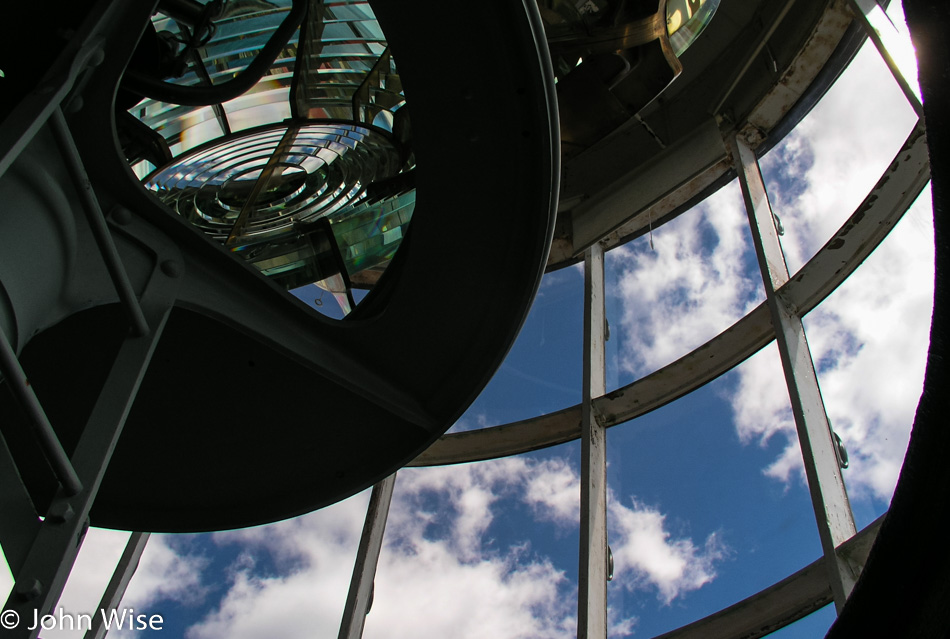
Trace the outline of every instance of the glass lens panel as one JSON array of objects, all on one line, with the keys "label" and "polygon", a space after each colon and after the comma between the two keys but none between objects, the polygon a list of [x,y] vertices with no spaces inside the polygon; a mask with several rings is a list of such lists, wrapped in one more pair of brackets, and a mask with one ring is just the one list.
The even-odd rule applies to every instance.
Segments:
[{"label": "glass lens panel", "polygon": [[719,5],[719,0],[667,0],[667,25],[671,43],[675,54],[678,58],[699,36],[711,20]]}]

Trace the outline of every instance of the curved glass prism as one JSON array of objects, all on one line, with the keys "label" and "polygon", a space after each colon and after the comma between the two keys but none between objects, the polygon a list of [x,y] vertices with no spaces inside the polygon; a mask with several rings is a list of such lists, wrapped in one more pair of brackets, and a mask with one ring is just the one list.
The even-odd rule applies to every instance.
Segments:
[{"label": "curved glass prism", "polygon": [[171,209],[290,289],[340,275],[347,279],[365,270],[382,267],[393,257],[411,217],[416,195],[410,187],[396,179],[407,165],[405,154],[386,131],[352,123],[324,122],[280,125],[258,129],[194,150],[148,177],[143,183]]},{"label": "curved glass prism", "polygon": [[667,27],[674,53],[678,58],[696,40],[709,23],[719,6],[721,0],[667,0]]}]

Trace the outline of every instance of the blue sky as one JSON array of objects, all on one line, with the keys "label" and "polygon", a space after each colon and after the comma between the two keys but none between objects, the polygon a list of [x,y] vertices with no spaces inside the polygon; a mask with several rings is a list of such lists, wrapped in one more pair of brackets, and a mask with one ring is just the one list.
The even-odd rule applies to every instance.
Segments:
[{"label": "blue sky", "polygon": [[[820,556],[820,548],[776,349],[770,346],[731,372],[682,400],[608,432],[609,525],[617,575],[609,587],[611,636],[650,637],[715,612],[787,576]],[[518,457],[455,467],[400,470],[365,638],[573,637],[576,621],[579,445],[574,443]],[[859,528],[884,512],[897,477],[922,382],[932,287],[932,236],[928,189],[886,242],[851,279],[805,320],[829,415],[847,445],[853,465],[844,473]],[[206,535],[153,536],[124,603],[140,612],[164,614],[166,637],[336,637],[368,496],[364,493],[316,513],[268,526]],[[725,329],[764,298],[738,188],[734,183],[681,217],[646,236],[607,253],[608,387],[620,387],[669,363]],[[792,272],[806,262],[860,202],[896,152],[914,122],[913,114],[869,44],[820,107],[762,162],[774,208],[786,230],[783,242]],[[580,401],[582,272],[576,266],[546,275],[523,331],[505,363],[456,428],[485,427],[553,411]],[[92,529],[61,604],[69,612],[93,609],[128,535]],[[773,636],[819,637],[834,619],[827,608]],[[11,579],[0,570],[0,591],[6,593]]]}]

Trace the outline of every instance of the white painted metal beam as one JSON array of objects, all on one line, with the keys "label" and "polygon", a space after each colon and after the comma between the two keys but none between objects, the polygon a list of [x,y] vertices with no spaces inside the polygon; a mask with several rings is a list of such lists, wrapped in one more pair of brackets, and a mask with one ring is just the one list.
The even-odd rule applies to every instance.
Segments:
[{"label": "white painted metal beam", "polygon": [[766,290],[768,304],[784,371],[794,418],[798,432],[807,478],[836,605],[840,611],[853,587],[856,576],[850,564],[835,549],[856,534],[856,530],[841,470],[831,427],[827,418],[812,357],[798,310],[778,291],[790,279],[767,194],[755,154],[745,141],[729,134],[728,139],[731,147],[752,230],[753,241]]},{"label": "white painted metal beam", "polygon": [[137,568],[142,554],[147,544],[150,534],[146,532],[132,532],[126,546],[100,602],[98,609],[93,611],[91,626],[84,636],[84,639],[103,639],[108,631],[105,621],[107,615],[118,607]]},{"label": "white painted metal beam", "polygon": [[914,59],[914,50],[908,36],[902,36],[881,7],[875,0],[850,0],[850,4],[857,19],[862,25],[884,61],[913,109],[919,118],[923,119],[923,110],[919,88],[915,77],[907,77],[914,69],[900,67],[902,62],[911,63]]},{"label": "white painted metal beam", "polygon": [[[654,204],[681,190],[697,192],[687,187],[691,182],[727,156],[719,129],[714,119],[709,118],[689,134],[661,152],[645,166],[641,166],[623,176],[607,188],[573,208],[570,214],[574,255],[578,255],[616,229],[647,210]],[[643,220],[640,225],[645,227],[649,221]]]},{"label": "white painted metal beam", "polygon": [[[180,256],[174,248],[164,247],[162,251],[157,251],[153,273],[139,301],[151,333],[143,336],[128,335],[120,348],[71,458],[72,464],[82,484],[82,490],[73,496],[61,488],[54,497],[29,549],[16,572],[14,588],[4,608],[14,611],[21,619],[32,619],[34,614],[43,615],[51,613],[61,594],[89,525],[89,514],[137,393],[174,303],[180,284]],[[8,637],[34,638],[42,629],[38,626],[30,630],[25,622],[6,632]]]},{"label": "white painted metal beam", "polygon": [[338,639],[361,639],[366,616],[372,604],[375,577],[395,482],[396,474],[394,473],[375,485],[372,491],[345,607]]},{"label": "white painted metal beam", "polygon": [[[832,592],[828,583],[825,559],[820,558],[792,575],[731,606],[697,621],[653,638],[663,639],[758,639],[792,623],[832,602]],[[884,517],[882,516],[843,545],[840,551],[859,564],[864,564]]]},{"label": "white painted metal beam", "polygon": [[585,252],[585,289],[583,385],[581,455],[580,542],[578,604],[578,639],[605,639],[607,631],[607,541],[606,518],[607,495],[606,484],[606,431],[593,408],[593,399],[605,394],[605,320],[604,263],[603,247],[596,242]]},{"label": "white painted metal beam", "polygon": [[[71,460],[84,487],[79,493],[71,496],[61,489],[49,508],[29,552],[15,578],[15,586],[5,608],[15,610],[20,619],[32,619],[34,614],[44,615],[51,613],[60,596],[79,550],[89,522],[88,516],[140,384],[171,309],[172,294],[178,283],[164,282],[161,274],[152,279],[160,283],[152,288],[158,299],[143,299],[143,309],[152,332],[142,337],[129,336],[121,347]],[[30,631],[25,623],[8,632],[10,637],[35,638],[41,630],[38,626]]]},{"label": "white painted metal beam", "polygon": [[31,498],[21,478],[19,471],[1,432],[0,434],[0,545],[10,570],[14,575],[19,571],[41,525]]}]

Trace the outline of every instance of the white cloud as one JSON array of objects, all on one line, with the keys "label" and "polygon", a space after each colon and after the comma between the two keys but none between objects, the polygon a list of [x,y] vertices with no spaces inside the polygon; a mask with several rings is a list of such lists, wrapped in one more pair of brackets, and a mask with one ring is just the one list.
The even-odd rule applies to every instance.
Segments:
[{"label": "white cloud", "polygon": [[[918,401],[922,390],[932,308],[933,272],[933,245],[930,221],[930,194],[928,189],[887,241],[846,284],[816,313],[806,319],[822,373],[821,381],[828,412],[836,429],[845,442],[851,458],[851,466],[845,479],[859,496],[868,493],[882,500],[889,500],[899,473]],[[841,350],[842,334],[847,334],[855,347]]]},{"label": "white cloud", "polygon": [[[61,609],[65,615],[88,614],[98,607],[102,595],[108,583],[128,537],[128,533],[92,528],[87,532],[69,580],[55,609]],[[83,636],[84,632],[76,629],[71,631],[55,628],[42,633],[44,637],[50,639]]]},{"label": "white cloud", "polygon": [[472,415],[466,413],[453,424],[446,433],[453,433],[462,432],[484,428],[494,425],[489,421],[488,416],[484,413],[479,413]]},{"label": "white cloud", "polygon": [[[400,471],[377,578],[374,607],[366,622],[366,637],[508,637],[539,638],[572,636],[576,629],[576,586],[568,581],[562,568],[532,549],[531,538],[550,533],[539,526],[577,527],[579,479],[572,465],[563,459],[510,458],[463,466]],[[331,637],[338,629],[368,497],[366,493],[306,516],[272,525],[213,534],[211,541],[233,559],[225,571],[212,567],[196,536],[153,535],[122,606],[153,613],[173,602],[211,606],[201,620],[186,631],[188,639],[226,636],[237,639],[307,634]],[[714,578],[713,565],[722,555],[714,534],[699,548],[689,539],[672,538],[659,511],[633,501],[629,507],[610,495],[611,542],[617,561],[617,580],[628,588],[653,588],[664,604]],[[88,603],[68,594],[68,610],[89,611],[95,606],[128,535],[124,533],[95,530],[87,541],[85,556],[71,579],[70,590],[82,592]],[[523,539],[501,545],[487,533],[499,510],[516,508],[521,503],[526,517]],[[637,619],[611,613],[611,636],[631,635]]]},{"label": "white cloud", "polygon": [[621,297],[621,366],[626,370],[640,376],[669,363],[703,343],[735,322],[763,296],[760,282],[748,274],[751,247],[747,221],[737,184],[732,183],[694,209],[654,231],[653,250],[649,249],[645,238],[609,252],[609,265],[620,270],[618,293]]},{"label": "white cloud", "polygon": [[[928,191],[900,225],[855,274],[805,321],[829,416],[848,448],[852,466],[844,475],[853,498],[889,499],[898,475],[921,388],[932,302],[933,245]],[[732,184],[693,210],[654,232],[655,251],[649,251],[645,238],[610,253],[613,265],[621,270],[622,367],[638,375],[649,373],[709,339],[762,300],[762,283],[751,255],[746,216],[736,186]],[[772,204],[784,225],[783,247],[792,273],[812,256],[862,201],[900,147],[916,118],[872,46],[867,45],[835,86],[806,120],[762,161]],[[741,365],[734,374],[735,386],[729,398],[739,439],[764,445],[778,434],[788,442],[778,457],[764,469],[765,475],[784,482],[803,478],[801,458],[780,362],[774,344]]]},{"label": "white cloud", "polygon": [[[879,249],[826,302],[804,319],[829,418],[848,449],[852,467],[844,473],[852,498],[890,499],[902,462],[922,384],[932,305],[933,247],[929,188]],[[774,177],[769,186],[774,208],[781,216],[787,231],[782,243],[792,270],[810,258],[863,199],[902,143],[916,118],[873,48],[867,44],[831,92],[793,134],[763,161],[763,168]],[[740,367],[737,389],[732,401],[738,434],[746,441],[757,439],[763,443],[779,432],[788,442],[782,453],[764,472],[782,481],[803,480],[802,462],[776,352],[772,346]]]},{"label": "white cloud", "polygon": [[[819,377],[828,416],[847,447],[851,464],[844,477],[853,498],[874,498],[888,502],[896,483],[922,387],[932,305],[933,246],[929,219],[929,189],[886,241],[846,283],[805,320],[810,347],[819,370]],[[777,353],[773,344],[738,368],[738,385],[731,399],[738,433],[744,441],[757,440],[763,444],[780,432],[788,442],[780,457],[767,468],[765,474],[784,481],[804,480],[802,462]]]},{"label": "white cloud", "polygon": [[531,558],[528,546],[512,547],[502,553],[464,559],[452,551],[449,543],[416,537],[411,544],[403,544],[395,548],[388,546],[382,558],[377,578],[374,608],[367,618],[365,637],[403,638],[442,637],[479,638],[507,637],[520,638],[562,637],[573,633],[575,604],[563,573],[546,558]]},{"label": "white cloud", "polygon": [[[385,593],[377,581],[378,606],[391,606],[393,614],[408,607],[416,597],[430,602],[425,623],[437,629],[432,636],[539,637],[573,635],[575,588],[565,591],[564,576],[545,558],[529,559],[531,535],[550,534],[538,529],[526,530],[526,544],[504,550],[483,548],[479,542],[494,516],[491,505],[504,497],[519,499],[529,507],[538,521],[555,523],[559,528],[578,527],[580,481],[576,470],[565,459],[510,458],[460,467],[412,470],[407,482],[402,484],[405,472],[401,472],[396,486],[407,491],[397,517],[377,580],[389,569],[398,575],[399,592]],[[634,501],[632,508],[621,504],[610,492],[608,517],[616,562],[616,579],[628,588],[656,588],[659,599],[665,603],[714,579],[713,564],[721,558],[722,550],[713,534],[701,550],[688,539],[673,539],[663,525],[663,515]],[[446,526],[451,532],[446,540],[428,538],[424,530],[446,516],[444,505],[436,499],[428,511],[419,499],[436,490],[452,494],[449,508],[457,518]],[[412,623],[404,635],[394,632],[391,620],[381,613],[377,628],[386,628],[386,636],[421,637],[419,624]],[[636,619],[612,616],[611,635],[626,636],[632,633]],[[423,576],[421,569],[446,575],[435,584],[428,583],[432,576]],[[472,611],[507,611],[499,616],[471,615]],[[455,560],[443,553],[456,547]],[[503,619],[505,625],[493,625]],[[525,615],[530,611],[544,614]]]},{"label": "white cloud", "polygon": [[[564,575],[548,559],[531,556],[529,544],[486,549],[485,531],[493,519],[493,505],[514,486],[523,485],[527,464],[516,459],[453,468],[409,469],[399,473],[384,549],[377,574],[374,608],[368,618],[364,637],[562,637],[573,624],[573,609]],[[289,522],[214,536],[222,544],[240,543],[252,556],[270,552],[283,562],[283,569],[264,578],[256,574],[254,561],[243,561],[234,569],[228,590],[219,607],[188,632],[191,638],[227,636],[241,638],[299,634],[304,629],[319,637],[337,633],[366,505],[365,496]]]},{"label": "white cloud", "polygon": [[725,557],[726,549],[716,532],[710,534],[702,548],[696,546],[690,538],[672,539],[665,526],[665,515],[633,498],[631,507],[618,503],[613,498],[610,505],[611,535],[611,546],[615,563],[615,580],[630,590],[653,585],[658,591],[659,597],[664,604],[669,604],[677,597],[687,592],[700,588],[715,578],[714,565]]},{"label": "white cloud", "polygon": [[579,520],[580,498],[580,478],[564,459],[554,458],[539,464],[535,467],[527,481],[524,500],[531,505],[537,517],[542,520],[552,521],[563,526],[576,526]]},{"label": "white cloud", "polygon": [[[205,563],[203,559],[183,555],[168,545],[167,537],[153,534],[141,559],[140,565],[123,601],[123,607],[134,607],[136,611],[150,613],[149,606],[161,600],[170,600],[179,602],[200,600],[202,592],[200,572]],[[66,615],[90,614],[97,610],[102,596],[111,578],[129,537],[128,532],[89,528],[65,588],[56,608]],[[57,627],[43,632],[45,638],[76,638],[84,636],[85,629],[61,629]],[[8,583],[0,580],[0,592],[5,599],[13,584],[11,575]],[[110,635],[119,638],[132,634],[113,631]],[[6,571],[0,571],[1,579]]]},{"label": "white cloud", "polygon": [[[310,635],[315,636],[334,636],[338,629],[369,494],[364,493],[314,513],[271,525],[213,534],[212,539],[223,550],[238,550],[238,555],[225,572],[226,582],[215,585],[225,591],[219,603],[212,607],[202,620],[187,631],[189,639],[226,636],[236,638]],[[206,575],[204,580],[213,579],[218,575]],[[264,568],[268,563],[273,563],[272,569]]]},{"label": "white cloud", "polygon": [[206,589],[202,582],[202,574],[209,562],[206,557],[192,554],[177,547],[174,536],[168,535],[152,534],[143,553],[134,579],[127,590],[122,603],[123,607],[133,607],[140,610],[145,610],[159,601],[170,601],[192,605],[196,605],[204,599]]},{"label": "white cloud", "polygon": [[417,538],[433,534],[434,530],[444,529],[443,539],[462,561],[474,561],[481,555],[483,537],[494,518],[493,504],[500,498],[511,494],[524,479],[527,465],[523,458],[506,458],[498,460],[465,465],[419,469],[404,469],[397,477],[398,508],[394,507],[391,516],[391,526],[387,533],[397,543],[412,546]]},{"label": "white cloud", "polygon": [[[610,533],[610,544],[615,562],[615,581],[630,590],[641,588],[655,588],[661,601],[665,604],[690,591],[698,589],[715,578],[714,565],[725,556],[726,550],[715,532],[710,534],[701,549],[689,538],[674,538],[665,526],[665,515],[655,508],[650,507],[631,496],[631,506],[625,505],[612,490],[608,490],[608,526]],[[562,524],[569,523],[578,526],[580,477],[564,460],[549,460],[533,473],[524,497],[543,518],[548,518]]]},{"label": "white cloud", "polygon": [[736,388],[729,398],[732,404],[735,426],[741,441],[747,444],[756,438],[761,445],[766,444],[771,437],[779,433],[794,432],[794,427],[789,406],[789,401],[777,348],[774,342],[736,368],[738,380]]},{"label": "white cloud", "polygon": [[791,134],[766,156],[762,163],[763,171],[773,178],[768,185],[772,208],[782,219],[786,232],[782,243],[790,270],[795,272],[820,248],[858,206],[889,164],[917,119],[872,44],[868,42],[824,98]]},{"label": "white cloud", "polygon": [[5,602],[13,588],[14,580],[11,572],[5,556],[3,553],[2,548],[0,548],[0,596]]}]

